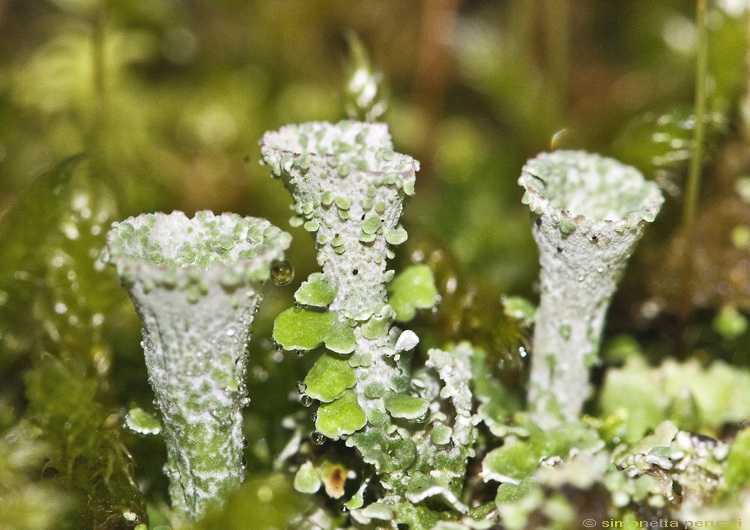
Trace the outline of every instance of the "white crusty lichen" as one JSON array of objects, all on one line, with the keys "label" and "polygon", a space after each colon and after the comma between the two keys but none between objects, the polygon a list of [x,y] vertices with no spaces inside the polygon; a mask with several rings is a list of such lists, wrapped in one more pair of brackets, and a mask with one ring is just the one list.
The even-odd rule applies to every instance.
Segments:
[{"label": "white crusty lichen", "polygon": [[[324,272],[313,282],[320,287],[324,279],[331,288],[329,300],[324,304],[330,314],[336,314],[337,322],[351,325],[355,342],[351,348],[333,350],[345,354],[353,352],[347,360],[356,373],[355,400],[371,422],[373,414],[386,414],[384,399],[389,392],[406,392],[409,379],[406,357],[396,346],[399,333],[391,327],[396,312],[387,304],[386,285],[394,275],[387,268],[387,259],[393,257],[391,246],[406,241],[407,233],[399,224],[405,198],[413,194],[418,162],[409,156],[394,152],[387,126],[381,123],[343,121],[336,124],[317,122],[289,126],[265,134],[261,141],[262,160],[271,167],[273,176],[281,178],[295,200],[293,224],[301,225],[315,236],[318,261]],[[331,415],[343,417],[339,408],[345,400],[352,401],[346,394],[340,400],[320,408],[317,429],[325,433],[324,423]],[[312,280],[296,294],[298,303],[306,304],[306,292]],[[346,435],[360,419],[353,419],[339,434]],[[279,322],[278,318],[275,333],[278,341]],[[325,341],[327,347],[332,350],[330,341]],[[340,431],[329,429],[336,436]]]},{"label": "white crusty lichen", "polygon": [[385,284],[390,276],[386,274],[386,259],[394,256],[388,245],[397,245],[406,239],[406,232],[399,224],[404,198],[414,194],[415,174],[419,167],[418,162],[409,156],[394,152],[386,124],[343,121],[336,124],[317,122],[282,127],[279,131],[265,133],[261,141],[263,159],[271,168],[274,176],[281,178],[295,200],[293,224],[301,225],[315,235],[319,263],[328,277],[337,278],[338,294],[330,305],[331,310],[344,309],[355,315],[381,307],[386,301]]},{"label": "white crusty lichen", "polygon": [[230,214],[215,215],[204,210],[191,219],[181,212],[145,214],[114,224],[107,237],[108,248],[104,259],[115,267],[134,304],[143,326],[143,345],[149,378],[161,415],[168,456],[165,471],[169,477],[173,507],[180,518],[195,519],[210,505],[221,501],[231,489],[240,484],[243,476],[242,454],[244,440],[241,409],[247,402],[245,376],[250,327],[261,297],[262,288],[271,275],[272,267],[281,260],[292,238],[265,220]]},{"label": "white crusty lichen", "polygon": [[536,315],[529,392],[530,407],[538,424],[550,426],[563,421],[576,421],[589,394],[589,369],[597,362],[600,337],[609,304],[629,258],[647,223],[655,220],[664,198],[656,184],[645,180],[638,171],[615,160],[580,151],[557,151],[539,155],[524,166],[519,183],[525,190],[523,200],[535,216],[533,234],[540,251],[540,304]]},{"label": "white crusty lichen", "polygon": [[[383,498],[364,507],[364,492],[371,480],[363,480],[359,492],[345,504],[357,521],[390,518],[416,503],[436,496],[457,509],[465,509],[457,496],[465,469],[466,454],[447,450],[456,438],[472,440],[473,425],[466,425],[463,388],[457,383],[450,396],[461,416],[451,428],[445,414],[435,421],[435,429],[424,429],[428,416],[441,411],[431,411],[430,399],[411,377],[411,351],[420,342],[416,334],[393,327],[395,319],[408,320],[407,309],[400,315],[388,302],[386,287],[395,274],[387,269],[387,259],[394,257],[390,247],[406,241],[407,233],[398,223],[405,199],[413,194],[418,161],[394,152],[386,124],[343,121],[336,124],[314,123],[286,127],[265,135],[260,143],[264,162],[270,166],[275,177],[281,178],[295,200],[293,221],[314,234],[322,273],[313,273],[294,295],[298,306],[279,314],[274,327],[274,338],[285,348],[310,350],[322,344],[328,351],[323,353],[300,386],[300,391],[319,401],[313,442],[322,442],[323,435],[333,439],[347,437],[346,444],[357,449],[365,462],[375,469]],[[433,276],[419,269],[415,289],[420,308],[435,302],[423,299],[424,283]],[[327,320],[326,329],[312,333],[306,323]],[[429,467],[440,459],[427,457],[450,452],[452,458]],[[451,371],[449,358],[436,370]]]}]

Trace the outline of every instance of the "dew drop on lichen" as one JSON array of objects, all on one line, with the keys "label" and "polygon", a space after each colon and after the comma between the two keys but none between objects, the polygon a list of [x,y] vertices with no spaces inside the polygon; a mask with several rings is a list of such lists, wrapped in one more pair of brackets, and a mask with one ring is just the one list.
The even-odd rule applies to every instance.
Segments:
[{"label": "dew drop on lichen", "polygon": [[286,260],[278,260],[272,264],[271,271],[271,281],[275,284],[281,286],[289,284],[294,279],[294,269],[290,262]]},{"label": "dew drop on lichen", "polygon": [[309,395],[305,394],[303,394],[300,399],[301,404],[305,407],[307,407],[311,406],[314,401]]},{"label": "dew drop on lichen", "polygon": [[304,394],[307,388],[307,385],[301,381],[298,381],[296,385],[297,386],[297,390],[300,394]]},{"label": "dew drop on lichen", "polygon": [[315,431],[311,434],[311,440],[313,444],[318,445],[322,445],[325,441],[325,437],[322,433]]}]

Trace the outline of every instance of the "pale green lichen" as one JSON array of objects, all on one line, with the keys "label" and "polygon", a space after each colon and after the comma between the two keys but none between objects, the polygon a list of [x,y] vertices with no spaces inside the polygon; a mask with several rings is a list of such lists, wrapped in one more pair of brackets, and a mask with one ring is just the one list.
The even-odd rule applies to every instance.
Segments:
[{"label": "pale green lichen", "polygon": [[547,425],[576,420],[590,391],[588,380],[589,368],[596,362],[602,328],[611,297],[624,270],[629,256],[642,233],[646,223],[654,220],[663,202],[661,192],[654,183],[646,181],[637,170],[611,159],[578,151],[559,151],[540,155],[528,162],[518,182],[525,190],[523,201],[537,217],[532,230],[540,252],[541,274],[541,298],[534,331],[532,364],[529,389],[529,401],[539,423]]},{"label": "pale green lichen", "polygon": [[199,212],[191,220],[180,211],[169,214],[146,214],[114,224],[107,237],[108,245],[104,260],[114,265],[128,291],[143,324],[143,345],[149,377],[161,415],[168,456],[166,471],[170,479],[170,493],[175,511],[183,517],[194,520],[211,504],[220,502],[241,482],[243,474],[242,455],[244,436],[242,430],[242,408],[247,402],[245,383],[246,345],[250,338],[250,327],[265,281],[271,277],[273,265],[281,260],[291,237],[263,219]]},{"label": "pale green lichen", "polygon": [[338,286],[337,281],[333,278],[321,273],[313,273],[300,287],[295,293],[295,301],[300,304],[308,306],[321,307],[327,307],[333,301],[338,290]]},{"label": "pale green lichen", "polygon": [[417,264],[409,267],[397,275],[388,285],[389,304],[393,307],[396,313],[396,320],[400,322],[407,322],[414,318],[417,309],[426,309],[434,306],[438,295],[432,270],[425,264]]},{"label": "pale green lichen", "polygon": [[157,418],[138,407],[130,409],[125,419],[125,425],[130,429],[139,434],[159,434],[161,431],[161,423]]},{"label": "pale green lichen", "polygon": [[320,406],[318,410],[315,425],[318,432],[330,438],[338,439],[342,436],[351,434],[361,429],[366,423],[366,416],[365,412],[359,404],[355,393],[351,391],[346,391],[339,397],[330,403],[326,403]]},{"label": "pale green lichen", "polygon": [[[281,178],[295,199],[295,210],[303,219],[317,222],[318,260],[326,275],[339,281],[338,293],[330,306],[334,309],[346,309],[353,314],[375,309],[385,303],[385,291],[383,279],[386,264],[382,256],[391,255],[385,235],[396,230],[406,194],[405,188],[414,181],[418,163],[410,157],[394,152],[386,125],[378,123],[369,124],[351,121],[343,121],[336,124],[316,122],[284,127],[278,131],[266,133],[261,141],[261,150],[264,162],[270,166],[274,175]],[[385,205],[381,212],[371,211],[362,205],[368,202]],[[341,170],[343,166],[348,168],[343,176]]]},{"label": "pale green lichen", "polygon": [[[315,221],[319,227],[316,238],[318,261],[323,267],[323,275],[315,275],[302,285],[295,296],[298,303],[327,308],[316,312],[293,308],[282,313],[274,324],[274,338],[283,348],[309,350],[321,344],[338,353],[354,352],[349,361],[360,382],[353,389],[363,410],[386,412],[382,395],[365,391],[366,382],[376,381],[396,392],[408,381],[407,358],[394,348],[397,337],[388,333],[396,313],[387,303],[386,284],[394,274],[386,269],[385,257],[393,257],[386,234],[401,234],[397,227],[405,196],[404,185],[414,181],[418,163],[408,156],[395,153],[385,124],[344,121],[337,124],[316,122],[287,127],[265,134],[260,144],[264,162],[270,166],[274,175],[281,178],[295,199],[294,211],[309,221]],[[345,335],[347,348],[336,350],[328,340],[330,331],[335,325],[338,337]],[[349,332],[354,341],[349,348]]]},{"label": "pale green lichen", "polygon": [[[599,405],[603,418],[619,418],[618,422],[621,426],[613,434],[628,443],[634,443],[650,431],[656,428],[665,417],[670,418],[681,429],[686,430],[694,426],[696,419],[703,428],[717,432],[725,425],[743,421],[750,416],[750,372],[745,368],[732,367],[721,361],[716,361],[705,367],[697,359],[681,363],[669,359],[656,367],[650,366],[646,360],[636,355],[631,355],[622,367],[609,369],[600,394]],[[686,401],[686,395],[693,402],[691,415],[675,414],[685,407],[674,404]]]},{"label": "pale green lichen", "polygon": [[299,469],[295,475],[293,484],[296,491],[311,494],[317,492],[320,488],[322,484],[319,472],[313,467],[312,463],[308,461],[301,465]]},{"label": "pale green lichen", "polygon": [[[411,377],[411,351],[420,342],[415,333],[392,328],[394,320],[406,321],[414,317],[416,309],[433,307],[438,298],[431,269],[424,265],[413,266],[397,277],[386,269],[386,260],[394,256],[389,246],[406,241],[407,233],[398,223],[404,199],[412,193],[417,161],[393,151],[385,125],[344,122],[334,125],[321,122],[288,127],[265,135],[261,143],[264,162],[281,178],[295,199],[295,213],[318,224],[316,242],[323,275],[313,275],[294,296],[302,305],[317,305],[313,319],[323,320],[336,313],[344,317],[356,339],[352,354],[342,359],[327,353],[316,363],[305,382],[305,392],[323,399],[315,420],[316,432],[332,438],[347,436],[346,444],[357,449],[365,462],[373,466],[386,497],[365,507],[363,501],[368,481],[363,481],[354,497],[347,502],[354,520],[366,525],[383,517],[406,524],[428,521],[436,522],[439,517],[424,505],[434,502],[465,514],[469,509],[460,501],[463,480],[476,437],[471,395],[471,347],[463,345],[446,350],[431,350],[425,368],[416,379]],[[274,336],[279,344],[311,349],[323,343],[325,331],[297,324],[303,308],[284,311],[275,322]],[[321,295],[323,277],[337,286]],[[342,360],[354,371],[356,382],[350,387],[351,377]],[[303,169],[298,162],[306,156]]]},{"label": "pale green lichen", "polygon": [[293,307],[282,312],[277,318],[274,325],[274,338],[277,343],[284,348],[291,351],[301,350],[302,351],[314,349],[323,344],[332,351],[343,354],[351,353],[354,349],[355,343],[355,335],[346,318],[336,311],[313,311],[302,308]]},{"label": "pale green lichen", "polygon": [[308,373],[303,382],[305,389],[304,393],[311,398],[324,402],[330,402],[341,396],[344,391],[354,386],[356,382],[355,372],[346,359],[338,355],[330,353],[323,353],[318,359]]}]

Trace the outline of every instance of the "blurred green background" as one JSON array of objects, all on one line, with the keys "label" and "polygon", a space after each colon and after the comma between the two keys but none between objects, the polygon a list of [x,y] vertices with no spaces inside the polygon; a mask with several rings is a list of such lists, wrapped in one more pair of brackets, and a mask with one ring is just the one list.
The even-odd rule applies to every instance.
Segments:
[{"label": "blurred green background", "polygon": [[[66,157],[90,149],[104,156],[107,177],[117,182],[124,214],[170,209],[230,211],[263,216],[284,226],[289,198],[258,164],[257,140],[263,132],[287,123],[342,118],[348,30],[359,34],[389,87],[390,109],[384,119],[390,124],[398,149],[422,160],[417,198],[406,211],[406,221],[453,252],[465,273],[478,275],[496,291],[525,290],[534,276],[533,253],[516,179],[523,161],[555,143],[555,147],[584,148],[615,155],[613,143],[629,121],[650,110],[662,115],[692,104],[694,37],[691,2],[634,0],[628,2],[572,1],[396,1],[116,1],[90,0],[2,1],[0,10],[0,209],[6,209],[34,176]],[[744,64],[730,64],[737,74]]]},{"label": "blurred green background", "polygon": [[[688,286],[680,284],[679,220],[692,136],[696,33],[693,2],[680,0],[153,0],[0,0],[0,213],[4,213],[0,256],[0,427],[8,428],[28,413],[41,429],[53,427],[38,420],[53,389],[38,382],[62,369],[44,356],[73,363],[80,378],[94,386],[76,389],[101,406],[100,418],[135,456],[137,484],[153,502],[164,495],[161,442],[119,431],[121,417],[130,405],[151,409],[135,314],[110,272],[94,266],[108,223],[142,212],[209,209],[265,217],[295,236],[289,256],[298,278],[287,288],[269,286],[251,345],[248,469],[268,472],[291,433],[280,425],[282,417],[301,408],[290,396],[312,360],[276,351],[268,338],[273,317],[291,304],[291,293],[316,266],[312,242],[305,230],[288,228],[290,196],[258,161],[261,134],[289,123],[342,119],[349,52],[347,33],[358,35],[383,77],[389,105],[385,116],[398,150],[421,160],[416,196],[405,210],[404,223],[411,236],[396,261],[426,261],[435,267],[444,298],[438,312],[417,322],[434,341],[468,337],[505,356],[515,347],[494,325],[502,294],[519,294],[535,300],[536,252],[530,233],[530,218],[516,181],[525,160],[551,148],[584,149],[618,157],[661,184],[669,199],[633,263],[611,315],[610,333],[626,332],[653,346],[653,356],[694,354],[701,358],[723,357],[745,365],[750,351],[745,315],[750,309],[750,151],[746,132],[748,15],[730,0],[710,2],[708,152]],[[57,164],[81,152],[88,156],[68,174]],[[710,326],[720,311],[737,318],[725,327]],[[81,210],[80,197],[103,216],[92,220]],[[691,307],[680,306],[680,292],[692,293]],[[88,237],[72,238],[65,220]],[[520,386],[522,373],[515,369],[509,379]],[[53,259],[64,250],[64,268]]]}]

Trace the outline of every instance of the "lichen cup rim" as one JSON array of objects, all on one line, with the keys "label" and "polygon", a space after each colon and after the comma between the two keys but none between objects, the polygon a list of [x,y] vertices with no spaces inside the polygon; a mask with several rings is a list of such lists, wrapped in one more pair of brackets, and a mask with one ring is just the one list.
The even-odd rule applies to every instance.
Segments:
[{"label": "lichen cup rim", "polygon": [[[137,278],[162,279],[167,284],[187,278],[192,279],[197,275],[205,279],[215,277],[226,279],[227,273],[235,273],[237,284],[244,280],[268,280],[272,263],[283,258],[283,253],[289,246],[292,237],[263,218],[242,216],[236,213],[215,214],[208,210],[202,210],[189,217],[183,211],[144,213],[132,216],[113,224],[107,235],[107,246],[101,260],[116,266],[120,277],[128,284]],[[143,241],[128,244],[121,232],[128,223],[132,227],[153,229],[159,222],[168,220],[178,223],[186,223],[182,228],[190,233],[207,220],[235,221],[235,227],[241,222],[259,225],[264,229],[259,235],[260,241],[255,244],[245,240],[247,248],[241,250],[242,240],[235,240],[231,251],[223,255],[217,252],[207,264],[181,262],[176,256],[170,262],[160,262],[147,255],[148,248],[142,245]],[[182,240],[197,252],[201,250],[196,245],[211,241],[207,234],[199,234],[194,241]],[[167,237],[185,236],[176,230],[166,233]],[[162,253],[165,249],[165,245],[154,241],[156,248]],[[241,255],[242,250],[249,251],[247,255]]]},{"label": "lichen cup rim", "polygon": [[[285,125],[276,130],[266,132],[259,142],[264,156],[260,159],[263,164],[267,156],[265,150],[275,151],[278,155],[281,163],[283,163],[283,157],[288,155],[292,159],[298,160],[306,156],[320,161],[322,165],[337,167],[341,161],[340,156],[334,152],[321,153],[316,151],[309,150],[301,146],[299,151],[281,141],[271,141],[275,139],[283,139],[287,133],[290,139],[296,137],[307,128],[318,126],[334,129],[344,125],[358,127],[361,131],[370,128],[383,129],[383,135],[388,141],[381,146],[366,146],[358,152],[351,150],[344,162],[358,161],[363,153],[370,152],[378,154],[387,153],[391,160],[380,159],[391,163],[392,167],[387,167],[383,169],[361,169],[356,166],[352,168],[361,173],[371,175],[375,177],[393,173],[408,174],[419,170],[419,162],[411,156],[396,152],[393,148],[387,124],[378,122],[365,122],[353,120],[342,120],[335,123],[324,121],[313,121],[300,124],[291,124]],[[358,142],[349,142],[349,147],[358,147]],[[398,168],[398,162],[405,163],[406,167]]]},{"label": "lichen cup rim", "polygon": [[[528,205],[531,211],[539,215],[550,215],[557,221],[570,220],[580,227],[592,229],[608,227],[617,231],[634,228],[643,221],[652,222],[656,217],[663,203],[664,198],[658,186],[653,182],[646,180],[638,169],[612,158],[581,150],[560,150],[556,151],[541,153],[528,161],[523,167],[521,176],[518,181],[525,191],[522,202]],[[547,176],[540,173],[552,166],[568,165],[568,169],[574,169],[573,160],[580,162],[599,163],[609,171],[618,170],[628,179],[627,183],[636,186],[639,197],[631,196],[631,205],[634,198],[641,204],[639,208],[630,208],[626,213],[620,213],[614,218],[597,219],[589,213],[559,205],[561,199],[552,197],[547,190]],[[589,190],[593,197],[597,190]],[[621,195],[616,187],[613,191]],[[619,183],[613,182],[614,187]]]}]

